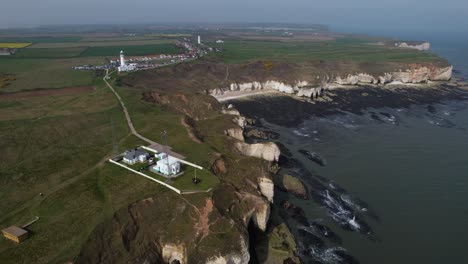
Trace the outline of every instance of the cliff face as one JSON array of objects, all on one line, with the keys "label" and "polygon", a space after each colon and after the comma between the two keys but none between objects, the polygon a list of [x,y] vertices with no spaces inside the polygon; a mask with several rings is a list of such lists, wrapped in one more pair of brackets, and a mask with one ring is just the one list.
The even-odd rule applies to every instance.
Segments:
[{"label": "cliff face", "polygon": [[270,80],[263,82],[230,83],[229,87],[209,90],[208,93],[213,96],[216,97],[232,93],[259,90],[276,90],[283,93],[292,94],[302,97],[314,98],[319,96],[325,90],[341,87],[342,88],[351,85],[378,85],[383,86],[389,84],[399,83],[406,84],[413,84],[426,83],[432,81],[449,81],[452,77],[453,66],[443,68],[426,66],[410,65],[410,69],[385,73],[376,76],[366,73],[351,74],[344,76],[338,76],[324,80],[320,85],[316,86],[312,85],[308,82],[303,80],[296,81],[291,84],[285,82]]},{"label": "cliff face", "polygon": [[395,42],[395,47],[402,48],[414,49],[422,51],[426,51],[430,49],[430,44],[429,42],[425,42],[418,44],[413,44],[405,42],[397,42],[396,44]]},{"label": "cliff face", "polygon": [[280,154],[280,150],[278,146],[274,143],[270,142],[266,143],[262,143],[250,144],[243,142],[237,142],[236,141],[235,146],[239,152],[246,156],[249,156],[263,159],[269,161],[278,161]]}]

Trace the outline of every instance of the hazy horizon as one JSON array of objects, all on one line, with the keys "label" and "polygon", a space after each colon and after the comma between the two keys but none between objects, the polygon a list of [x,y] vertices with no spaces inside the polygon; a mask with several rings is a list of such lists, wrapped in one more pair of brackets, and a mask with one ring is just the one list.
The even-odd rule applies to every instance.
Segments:
[{"label": "hazy horizon", "polygon": [[448,0],[444,2],[433,0],[422,1],[416,0],[395,0],[390,3],[383,3],[367,0],[356,0],[352,2],[343,0],[337,0],[326,2],[312,2],[305,0],[293,0],[286,2],[273,2],[264,0],[252,1],[241,0],[234,2],[222,2],[214,0],[202,0],[194,1],[182,0],[177,2],[142,0],[137,0],[132,2],[116,0],[112,1],[103,0],[98,2],[90,0],[68,3],[58,0],[45,0],[41,1],[27,0],[4,0],[0,13],[0,28],[35,27],[45,25],[116,24],[168,23],[180,22],[193,23],[264,23],[268,22],[287,23],[322,24],[327,25],[334,29],[350,31],[375,30],[385,31],[398,29],[404,30],[465,32],[468,19],[465,14],[468,9],[468,2],[460,0]]}]

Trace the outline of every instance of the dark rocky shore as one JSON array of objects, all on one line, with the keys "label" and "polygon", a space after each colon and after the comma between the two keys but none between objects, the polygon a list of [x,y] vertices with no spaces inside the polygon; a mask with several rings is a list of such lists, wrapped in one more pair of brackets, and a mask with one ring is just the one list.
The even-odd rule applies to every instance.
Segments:
[{"label": "dark rocky shore", "polygon": [[338,114],[351,113],[361,115],[365,109],[386,107],[395,108],[406,108],[412,105],[428,105],[441,102],[448,100],[468,100],[468,92],[464,89],[442,85],[438,87],[421,87],[415,88],[411,87],[395,88],[390,89],[374,87],[364,87],[345,89],[337,89],[327,92],[319,99],[312,101],[306,101],[290,96],[285,95],[273,96],[258,96],[253,98],[231,101],[241,113],[250,118],[263,119],[270,123],[273,123],[285,127],[293,127],[312,117],[324,117]]},{"label": "dark rocky shore", "polygon": [[[402,88],[386,89],[370,87],[364,87],[349,89],[339,89],[327,92],[322,98],[314,101],[304,101],[291,96],[262,96],[230,102],[245,116],[259,120],[263,120],[283,127],[293,128],[311,118],[345,114],[367,115],[375,121],[386,120],[397,122],[396,117],[389,113],[375,110],[381,108],[408,108],[414,105],[420,105],[426,108],[428,115],[436,115],[439,109],[434,105],[446,101],[459,101],[468,99],[468,91],[459,88],[441,85],[437,88]],[[344,230],[359,234],[364,238],[379,242],[378,234],[375,234],[371,226],[380,222],[380,218],[372,208],[364,201],[350,193],[336,182],[324,176],[316,174],[310,171],[298,160],[294,158],[291,152],[281,141],[281,135],[274,131],[269,131],[260,122],[256,122],[256,126],[247,129],[245,135],[247,139],[255,142],[265,140],[277,140],[282,152],[279,163],[281,167],[279,175],[293,172],[305,185],[306,194],[302,194],[299,198],[306,199],[310,198],[317,205],[324,208],[327,214]],[[334,230],[316,219],[309,219],[302,208],[295,204],[297,193],[290,191],[282,185],[275,182],[276,188],[284,194],[275,198],[275,210],[279,211],[283,220],[293,232],[298,243],[300,256],[305,263],[360,263],[342,245],[342,239]],[[325,159],[317,153],[302,149],[297,151],[316,165],[322,166],[326,164]]]}]

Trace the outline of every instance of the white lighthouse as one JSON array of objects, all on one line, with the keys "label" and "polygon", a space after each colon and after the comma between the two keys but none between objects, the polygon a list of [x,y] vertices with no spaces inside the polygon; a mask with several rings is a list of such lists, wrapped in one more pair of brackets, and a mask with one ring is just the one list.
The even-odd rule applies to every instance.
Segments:
[{"label": "white lighthouse", "polygon": [[123,50],[121,51],[120,52],[120,66],[124,66],[126,65],[125,60],[125,58]]},{"label": "white lighthouse", "polygon": [[118,67],[118,71],[121,72],[133,71],[137,69],[137,65],[134,63],[127,64],[125,60],[125,58],[124,51],[121,51],[120,54],[120,66]]}]

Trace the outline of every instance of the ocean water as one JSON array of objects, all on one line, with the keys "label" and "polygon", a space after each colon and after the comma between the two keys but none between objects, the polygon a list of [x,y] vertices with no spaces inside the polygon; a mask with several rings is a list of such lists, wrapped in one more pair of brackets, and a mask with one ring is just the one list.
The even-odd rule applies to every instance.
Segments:
[{"label": "ocean water", "polygon": [[[281,143],[290,150],[293,158],[299,160],[310,174],[304,173],[295,166],[285,171],[302,177],[314,199],[303,201],[286,194],[279,194],[277,203],[287,199],[304,210],[309,221],[329,226],[343,240],[341,245],[322,238],[326,246],[314,246],[302,241],[303,247],[310,249],[315,257],[305,259],[322,263],[353,263],[353,259],[346,259],[334,253],[332,249],[342,249],[362,264],[415,264],[468,263],[468,155],[468,101],[444,101],[433,105],[419,105],[398,109],[387,108],[367,109],[361,116],[349,113],[324,117],[314,117],[295,127],[289,128],[265,122],[266,127],[279,133]],[[431,41],[433,50],[449,60],[455,67],[457,76],[468,78],[468,37],[440,35],[424,35],[412,37]],[[326,162],[326,166],[320,166],[300,153],[300,149],[318,153]],[[289,223],[295,233],[304,226],[290,219]]]}]

